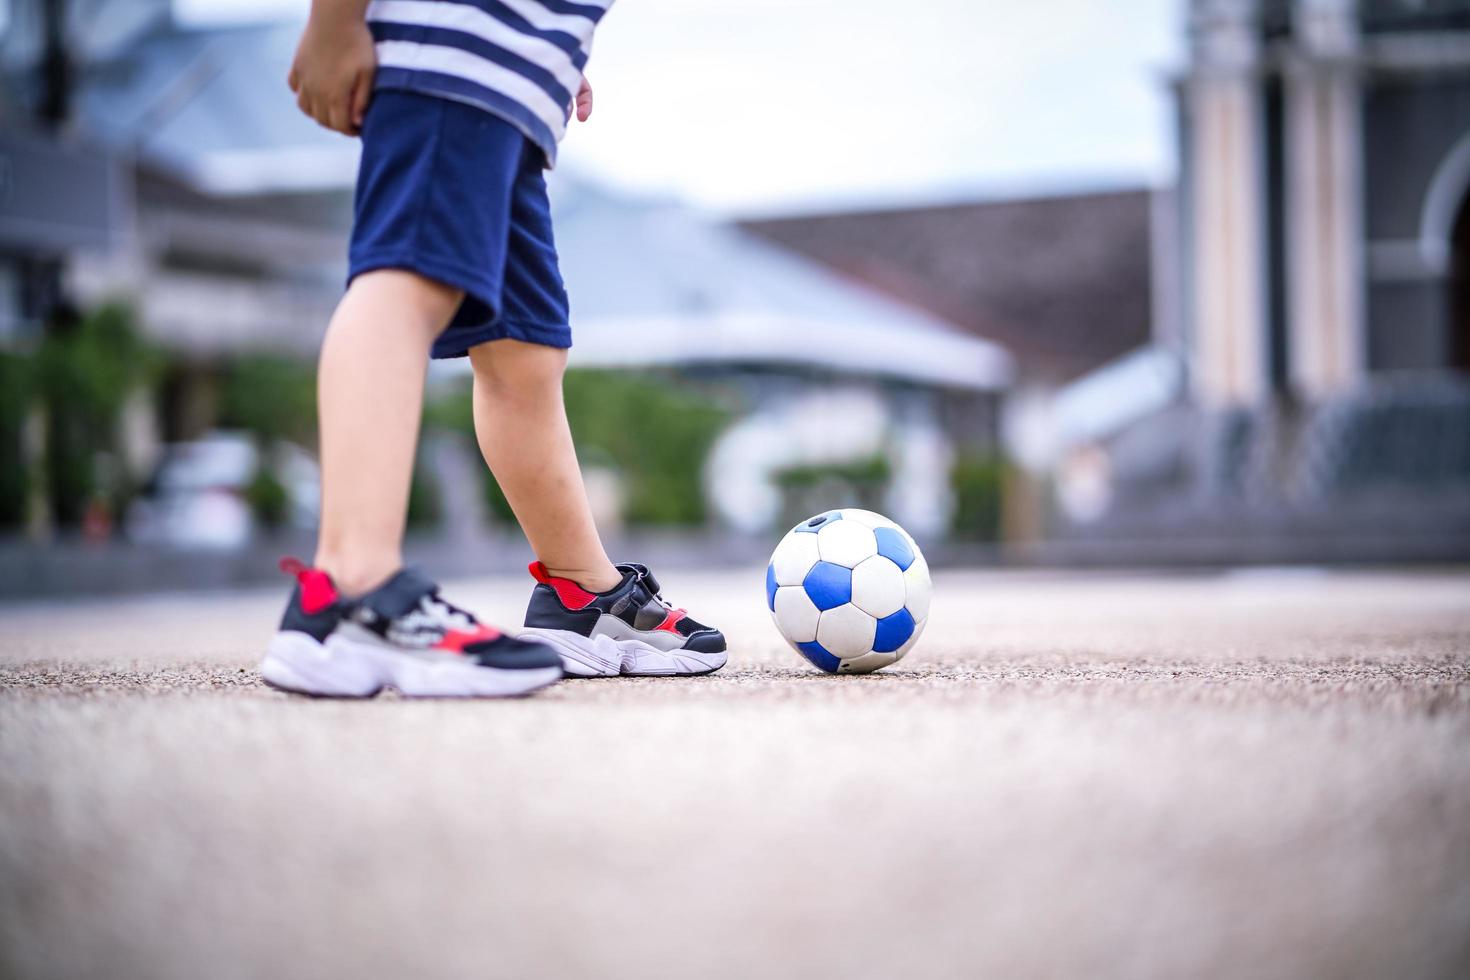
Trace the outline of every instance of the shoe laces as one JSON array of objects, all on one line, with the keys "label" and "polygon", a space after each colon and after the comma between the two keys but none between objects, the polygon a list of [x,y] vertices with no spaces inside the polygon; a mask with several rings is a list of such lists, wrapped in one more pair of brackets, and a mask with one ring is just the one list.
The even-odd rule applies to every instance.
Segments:
[{"label": "shoe laces", "polygon": [[665,598],[660,591],[653,593],[653,599],[663,606],[668,611],[679,616],[687,616],[687,609],[674,607],[670,601]]},{"label": "shoe laces", "polygon": [[441,598],[436,591],[422,596],[419,605],[420,611],[443,625],[446,629],[460,631],[470,631],[479,626],[478,620],[469,612]]}]

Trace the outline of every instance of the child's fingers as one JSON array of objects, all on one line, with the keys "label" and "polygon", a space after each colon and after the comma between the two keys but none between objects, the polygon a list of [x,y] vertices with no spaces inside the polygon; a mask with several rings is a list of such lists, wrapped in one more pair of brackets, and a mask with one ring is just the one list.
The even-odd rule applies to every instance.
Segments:
[{"label": "child's fingers", "polygon": [[353,90],[351,104],[351,121],[354,131],[360,131],[372,93],[373,71],[364,71],[359,73]]},{"label": "child's fingers", "polygon": [[300,82],[300,77],[298,68],[293,64],[289,72],[287,81],[289,89],[294,93],[299,92]]},{"label": "child's fingers", "polygon": [[327,128],[331,128],[330,117],[330,104],[328,100],[321,97],[308,86],[304,86],[298,102],[304,112],[316,123]]},{"label": "child's fingers", "polygon": [[591,116],[593,104],[593,92],[589,81],[583,76],[574,100],[575,113],[578,120],[583,123]]},{"label": "child's fingers", "polygon": [[334,97],[327,106],[325,125],[332,130],[350,135],[352,131],[353,92],[349,90]]}]

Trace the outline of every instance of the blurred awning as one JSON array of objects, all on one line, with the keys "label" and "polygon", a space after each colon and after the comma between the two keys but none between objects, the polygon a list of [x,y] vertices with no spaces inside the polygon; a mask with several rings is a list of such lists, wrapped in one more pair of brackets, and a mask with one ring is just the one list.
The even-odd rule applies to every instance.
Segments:
[{"label": "blurred awning", "polygon": [[629,367],[671,365],[779,366],[880,377],[938,387],[996,390],[1005,388],[1010,378],[1009,358],[997,348],[965,337],[912,324],[862,322],[755,311],[733,311],[682,316],[577,317],[572,365],[584,367]]},{"label": "blurred awning", "polygon": [[1134,351],[1060,389],[1056,395],[1054,412],[1058,438],[1063,447],[1108,439],[1141,419],[1160,411],[1176,400],[1181,393],[1184,380],[1183,366],[1175,352],[1156,346],[1147,346]]},{"label": "blurred awning", "polygon": [[772,365],[873,376],[938,387],[992,390],[1006,388],[1012,376],[1011,356],[996,344],[957,332],[946,323],[731,226],[671,203],[628,200],[561,178],[554,190],[558,248],[572,303],[575,340],[572,363],[579,366]]}]

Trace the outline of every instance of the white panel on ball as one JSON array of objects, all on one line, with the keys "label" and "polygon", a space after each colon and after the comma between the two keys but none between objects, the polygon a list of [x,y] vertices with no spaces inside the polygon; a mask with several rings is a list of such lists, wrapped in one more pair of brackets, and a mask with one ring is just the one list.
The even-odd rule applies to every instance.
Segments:
[{"label": "white panel on ball", "polygon": [[844,520],[855,522],[871,529],[882,527],[898,528],[897,524],[880,514],[867,510],[856,508],[846,508],[840,511]]},{"label": "white panel on ball", "polygon": [[858,657],[842,660],[839,668],[840,672],[855,673],[868,673],[890,665],[898,658],[899,654],[873,652]]},{"label": "white panel on ball", "polygon": [[871,651],[874,641],[876,629],[876,620],[855,606],[848,604],[824,611],[821,615],[817,631],[817,642],[830,653],[839,658],[858,657]]},{"label": "white panel on ball", "polygon": [[820,612],[800,585],[779,587],[775,595],[773,612],[778,626],[787,639],[797,643],[810,642],[816,639]]},{"label": "white panel on ball", "polygon": [[783,586],[792,586],[801,584],[807,574],[820,558],[816,534],[791,532],[782,539],[772,556],[772,566],[777,584]]},{"label": "white panel on ball", "polygon": [[854,522],[844,520],[827,523],[816,535],[820,554],[822,560],[851,568],[855,567],[865,559],[877,553],[877,541],[871,529]]},{"label": "white panel on ball", "polygon": [[863,561],[853,570],[852,585],[852,602],[870,615],[880,618],[889,616],[905,606],[908,598],[904,574],[895,563],[883,555],[876,555]]},{"label": "white panel on ball", "polygon": [[907,608],[916,621],[923,621],[927,619],[931,605],[932,585],[929,570],[925,560],[919,556],[904,573],[907,596]]}]

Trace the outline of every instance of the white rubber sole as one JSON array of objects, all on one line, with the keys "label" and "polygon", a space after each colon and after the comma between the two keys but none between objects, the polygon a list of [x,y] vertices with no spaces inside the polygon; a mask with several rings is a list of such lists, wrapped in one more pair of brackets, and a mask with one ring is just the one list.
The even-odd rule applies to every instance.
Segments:
[{"label": "white rubber sole", "polygon": [[708,653],[678,649],[666,651],[636,639],[618,639],[605,635],[586,637],[572,631],[533,628],[520,631],[520,637],[546,643],[560,654],[564,671],[568,677],[647,676],[694,676],[711,673],[724,666],[728,658],[726,652]]},{"label": "white rubber sole", "polygon": [[560,679],[563,671],[557,667],[512,670],[481,666],[459,655],[444,653],[409,653],[333,634],[323,644],[303,632],[281,631],[272,638],[260,667],[261,676],[274,687],[315,696],[370,698],[389,686],[408,697],[510,697],[528,694]]}]

